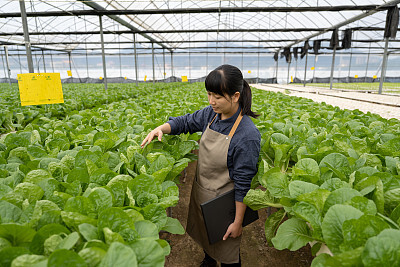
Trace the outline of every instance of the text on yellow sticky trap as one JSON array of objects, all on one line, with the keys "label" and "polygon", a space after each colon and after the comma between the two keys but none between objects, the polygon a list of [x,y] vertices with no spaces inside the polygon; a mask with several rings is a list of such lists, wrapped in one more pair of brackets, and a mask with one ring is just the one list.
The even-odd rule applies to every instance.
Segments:
[{"label": "text on yellow sticky trap", "polygon": [[64,103],[62,87],[61,82],[60,73],[28,73],[24,74],[17,74],[21,102],[21,106],[34,105],[47,104]]},{"label": "text on yellow sticky trap", "polygon": [[188,80],[187,76],[181,76],[182,82],[188,82]]}]

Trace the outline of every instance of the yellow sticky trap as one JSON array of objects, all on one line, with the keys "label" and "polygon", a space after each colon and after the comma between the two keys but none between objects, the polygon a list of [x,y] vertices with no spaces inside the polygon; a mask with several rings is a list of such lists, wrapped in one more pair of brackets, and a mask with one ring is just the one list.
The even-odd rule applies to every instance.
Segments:
[{"label": "yellow sticky trap", "polygon": [[147,75],[145,75],[144,80],[145,82],[147,78]]},{"label": "yellow sticky trap", "polygon": [[124,77],[125,81],[127,78],[128,77]]},{"label": "yellow sticky trap", "polygon": [[72,71],[71,70],[67,70],[67,75],[71,77],[72,77]]},{"label": "yellow sticky trap", "polygon": [[188,82],[188,80],[187,76],[181,76],[182,80],[182,82]]},{"label": "yellow sticky trap", "polygon": [[373,79],[377,79],[377,75],[375,75],[374,74]]},{"label": "yellow sticky trap", "polygon": [[166,75],[165,71],[163,74]]},{"label": "yellow sticky trap", "polygon": [[311,70],[314,70],[315,68],[316,67],[311,67]]},{"label": "yellow sticky trap", "polygon": [[100,80],[104,79],[102,78],[104,77],[99,77]]},{"label": "yellow sticky trap", "polygon": [[291,81],[293,84],[293,76],[291,76]]},{"label": "yellow sticky trap", "polygon": [[358,78],[360,76],[356,75],[355,74],[355,78]]},{"label": "yellow sticky trap", "polygon": [[20,94],[21,106],[34,105],[47,104],[64,103],[62,87],[61,82],[60,73],[27,73],[25,74],[18,74],[18,83]]},{"label": "yellow sticky trap", "polygon": [[251,73],[251,70],[248,70],[248,73]]}]

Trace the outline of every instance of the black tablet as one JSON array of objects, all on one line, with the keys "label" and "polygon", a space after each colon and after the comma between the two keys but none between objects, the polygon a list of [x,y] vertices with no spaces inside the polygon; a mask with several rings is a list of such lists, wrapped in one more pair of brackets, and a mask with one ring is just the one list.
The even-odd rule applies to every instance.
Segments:
[{"label": "black tablet", "polygon": [[[217,197],[206,202],[201,204],[201,208],[207,231],[209,241],[210,245],[222,240],[230,224],[234,221],[235,217],[236,208],[235,203],[235,197],[234,190],[231,190]],[[242,225],[243,227],[255,221],[259,218],[258,211],[255,211],[248,207],[247,206],[245,213],[243,223]]]}]

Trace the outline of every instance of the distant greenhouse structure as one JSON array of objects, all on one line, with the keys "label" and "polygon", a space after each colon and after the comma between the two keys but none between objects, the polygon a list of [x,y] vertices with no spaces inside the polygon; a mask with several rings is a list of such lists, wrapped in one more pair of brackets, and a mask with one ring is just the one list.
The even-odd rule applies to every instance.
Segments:
[{"label": "distant greenhouse structure", "polygon": [[190,81],[202,81],[207,73],[214,68],[224,63],[237,65],[252,83],[277,83],[326,84],[332,88],[339,83],[367,83],[376,84],[376,90],[383,91],[400,90],[400,41],[396,34],[399,27],[399,0],[386,1],[382,0],[258,1],[149,1],[82,0],[71,1],[60,0],[46,1],[6,1],[0,5],[0,30],[1,57],[3,72],[1,82],[17,82],[16,73],[60,72],[63,82],[104,83],[106,89],[109,82],[143,82],[180,81],[183,75]]}]

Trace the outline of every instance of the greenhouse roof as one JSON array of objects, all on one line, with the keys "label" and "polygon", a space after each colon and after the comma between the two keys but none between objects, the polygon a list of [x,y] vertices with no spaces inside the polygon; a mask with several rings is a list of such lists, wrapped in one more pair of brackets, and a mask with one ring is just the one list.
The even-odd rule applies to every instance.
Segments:
[{"label": "greenhouse roof", "polygon": [[[327,50],[333,29],[339,28],[339,39],[342,39],[344,30],[352,28],[352,48],[362,52],[381,52],[384,47],[384,32],[388,8],[399,4],[400,0],[385,1],[381,0],[317,0],[255,1],[165,1],[155,0],[151,1],[97,0],[93,1],[83,0],[79,1],[53,0],[33,0],[25,2],[32,48],[77,52],[87,50],[96,51],[101,48],[100,40],[99,15],[102,15],[104,33],[105,49],[110,53],[132,49],[133,33],[137,33],[137,39],[141,44],[139,49],[149,49],[154,42],[155,47],[177,52],[232,51],[242,52],[259,51],[273,53],[285,47],[303,46],[304,41],[309,40],[311,47],[314,40],[322,40],[322,51]],[[19,45],[19,49],[23,50],[24,40],[19,1],[3,1],[0,5],[0,44]],[[400,49],[399,37],[389,42],[389,53]]]}]

